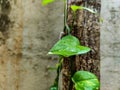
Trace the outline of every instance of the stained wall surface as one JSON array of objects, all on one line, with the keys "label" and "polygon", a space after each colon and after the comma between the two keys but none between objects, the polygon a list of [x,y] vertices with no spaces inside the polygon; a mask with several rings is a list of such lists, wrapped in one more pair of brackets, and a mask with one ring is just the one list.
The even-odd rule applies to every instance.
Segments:
[{"label": "stained wall surface", "polygon": [[19,75],[21,75],[22,82],[19,84],[23,87],[20,88],[20,90],[49,90],[50,85],[52,85],[55,77],[55,73],[57,72],[51,71],[49,71],[48,68],[49,66],[54,67],[57,60],[57,57],[52,57],[47,55],[47,54],[49,50],[58,39],[59,37],[60,32],[63,30],[63,6],[62,2],[58,2],[50,4],[46,6],[41,6],[41,4],[40,0],[22,0],[24,13],[23,17],[24,19],[23,36],[23,43],[22,52],[23,56],[22,57],[21,68],[23,72]]},{"label": "stained wall surface", "polygon": [[[62,3],[58,1],[45,7],[41,6],[41,0],[0,0],[0,90],[49,90],[50,85],[54,78],[55,74],[47,69],[49,66],[53,66],[56,62],[57,57],[53,57],[49,56],[46,55],[49,50],[56,41],[58,40],[59,32],[61,32],[63,28],[63,8]],[[101,90],[120,90],[120,56],[120,4],[120,0],[102,0],[101,16],[104,20],[104,21],[101,25]]]},{"label": "stained wall surface", "polygon": [[63,29],[63,3],[58,1],[52,4],[46,6],[42,6],[41,4],[41,0],[0,0],[0,90],[49,90],[50,85],[54,84],[53,83],[53,79],[55,78],[55,72],[53,71],[49,71],[48,68],[50,66],[54,66],[57,61],[57,57],[48,56],[47,53],[49,50],[58,39],[59,34]]},{"label": "stained wall surface", "polygon": [[104,20],[104,21],[101,25],[101,90],[120,90],[120,24],[119,26],[120,22],[120,0],[100,0],[102,1],[101,16]]}]

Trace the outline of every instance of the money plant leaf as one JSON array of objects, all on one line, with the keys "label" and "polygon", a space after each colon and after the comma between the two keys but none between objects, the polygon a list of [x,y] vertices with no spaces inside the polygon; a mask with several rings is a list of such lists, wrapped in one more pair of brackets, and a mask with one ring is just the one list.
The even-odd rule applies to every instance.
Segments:
[{"label": "money plant leaf", "polygon": [[75,85],[75,89],[78,90],[98,90],[100,86],[100,84],[97,78],[94,74],[87,71],[78,71],[73,75],[72,80],[73,81]]},{"label": "money plant leaf", "polygon": [[81,46],[79,41],[76,37],[71,35],[68,35],[64,37],[56,43],[48,53],[49,54],[54,54],[62,56],[67,57],[75,55],[84,54],[88,52],[89,50],[90,52],[90,48],[83,46]]}]

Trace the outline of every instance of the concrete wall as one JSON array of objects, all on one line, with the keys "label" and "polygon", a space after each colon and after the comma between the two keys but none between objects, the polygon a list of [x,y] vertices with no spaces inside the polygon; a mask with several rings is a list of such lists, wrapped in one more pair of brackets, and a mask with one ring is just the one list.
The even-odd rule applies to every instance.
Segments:
[{"label": "concrete wall", "polygon": [[55,72],[51,71],[47,71],[49,66],[54,66],[57,60],[57,57],[55,57],[47,56],[47,53],[49,50],[58,39],[59,34],[63,29],[63,7],[61,2],[57,1],[57,2],[44,7],[41,4],[41,0],[0,0],[1,5],[0,12],[0,90],[49,90],[50,85],[53,84],[53,80],[55,77]]},{"label": "concrete wall", "polygon": [[21,70],[20,69],[20,64],[22,56],[22,41],[23,25],[23,15],[22,2],[23,1],[19,0],[15,3],[13,0],[10,1],[6,0],[0,0],[0,32],[0,90],[18,90],[19,86],[20,74]]},{"label": "concrete wall", "polygon": [[21,68],[23,72],[21,74],[21,86],[20,90],[49,90],[50,85],[54,83],[53,82],[55,77],[55,72],[47,70],[48,66],[55,66],[56,59],[57,61],[56,57],[47,56],[47,53],[49,50],[58,39],[59,34],[63,29],[63,8],[60,8],[63,6],[62,3],[58,2],[51,4],[47,6],[41,6],[40,0],[25,0],[21,3],[23,3],[24,15],[23,40],[23,52],[22,50],[23,55],[21,64]]},{"label": "concrete wall", "polygon": [[[51,72],[47,70],[48,66],[54,66],[54,65],[56,61],[57,57],[46,56],[47,53],[54,43],[58,40],[59,32],[61,32],[63,28],[63,7],[61,2],[57,2],[44,7],[42,6],[41,5],[41,0],[0,0],[1,5],[0,10],[0,90],[48,90],[48,89],[53,81],[55,72]],[[120,84],[119,86],[120,80],[120,46],[120,24],[119,26],[120,20],[120,0],[102,0],[102,5],[101,16],[104,20],[104,21],[101,25],[101,90],[120,90]]]},{"label": "concrete wall", "polygon": [[120,24],[119,26],[120,22],[120,0],[100,0],[102,1],[101,16],[104,20],[104,21],[101,25],[101,90],[120,90]]}]

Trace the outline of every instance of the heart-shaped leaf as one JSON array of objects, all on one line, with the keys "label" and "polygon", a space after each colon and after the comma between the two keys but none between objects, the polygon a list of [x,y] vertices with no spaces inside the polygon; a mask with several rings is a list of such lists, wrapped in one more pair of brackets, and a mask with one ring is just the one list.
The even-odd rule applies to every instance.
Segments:
[{"label": "heart-shaped leaf", "polygon": [[68,56],[83,54],[88,52],[89,50],[90,52],[90,48],[83,46],[81,46],[79,40],[75,37],[71,35],[68,35],[64,37],[55,44],[50,51],[50,52],[47,53],[49,54],[53,54],[60,55],[66,57],[70,57]]},{"label": "heart-shaped leaf", "polygon": [[100,86],[99,82],[96,76],[93,74],[87,71],[79,71],[77,72],[76,72],[72,78],[72,80],[75,84],[75,89],[78,90],[98,90]]}]

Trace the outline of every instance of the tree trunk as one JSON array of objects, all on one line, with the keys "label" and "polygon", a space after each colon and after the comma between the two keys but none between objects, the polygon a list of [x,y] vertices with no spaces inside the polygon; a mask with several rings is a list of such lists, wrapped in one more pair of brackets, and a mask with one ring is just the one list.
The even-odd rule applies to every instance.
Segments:
[{"label": "tree trunk", "polygon": [[[76,71],[80,70],[84,70],[89,71],[97,75],[100,80],[100,31],[99,16],[101,4],[100,6],[100,0],[80,0],[78,1],[74,0],[74,1],[69,3],[68,8],[68,22],[69,26],[73,26],[72,30],[72,34],[78,38],[79,38],[81,45],[87,46],[91,48],[91,51],[88,53],[83,55],[75,56],[68,58],[64,58],[63,67],[62,74],[63,72],[63,89],[61,90],[74,90],[74,87],[72,82],[70,78]],[[85,10],[81,10],[77,11],[76,16],[74,22],[73,19],[73,13],[69,7],[71,4],[82,5],[91,9],[96,10],[98,14],[96,14],[94,14],[90,12]]]}]

